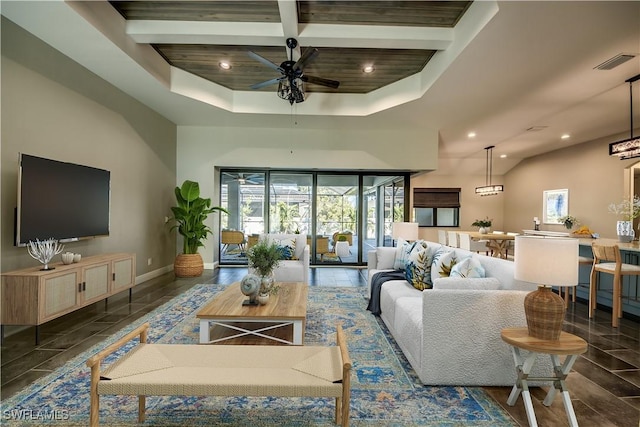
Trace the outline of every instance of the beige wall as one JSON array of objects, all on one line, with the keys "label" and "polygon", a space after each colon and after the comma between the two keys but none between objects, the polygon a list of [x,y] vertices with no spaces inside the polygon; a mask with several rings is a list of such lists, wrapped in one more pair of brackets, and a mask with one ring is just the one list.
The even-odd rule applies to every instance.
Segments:
[{"label": "beige wall", "polygon": [[[360,170],[416,170],[435,169],[437,165],[437,132],[398,130],[380,131],[360,130],[245,128],[178,126],[178,183],[188,178],[199,182],[203,196],[218,200],[216,167],[251,167]],[[217,258],[217,233],[213,234],[200,251],[207,266]],[[218,214],[207,221],[212,228],[218,229]]]},{"label": "beige wall", "polygon": [[[17,201],[18,152],[110,170],[111,176],[110,236],[66,244],[66,249],[88,256],[108,252],[134,252],[137,256],[137,276],[148,275],[171,267],[175,254],[175,238],[164,223],[164,217],[170,214],[170,207],[174,202],[173,190],[176,180],[176,126],[3,18],[2,22],[1,125],[1,224],[0,232],[2,272],[38,264],[23,249],[13,246],[14,214]],[[152,257],[152,265],[147,265],[147,259]]]},{"label": "beige wall", "polygon": [[[532,229],[533,217],[538,216],[542,221],[543,191],[548,190],[565,188],[569,190],[569,214],[578,218],[581,223],[588,226],[604,238],[616,238],[616,216],[608,212],[608,204],[622,200],[625,196],[625,173],[629,173],[628,168],[639,160],[622,160],[608,155],[608,143],[629,137],[627,133],[593,141],[555,151],[528,159],[522,162],[504,176],[506,194],[504,212],[505,227],[512,230]],[[541,224],[541,230],[566,231],[561,224]]]}]

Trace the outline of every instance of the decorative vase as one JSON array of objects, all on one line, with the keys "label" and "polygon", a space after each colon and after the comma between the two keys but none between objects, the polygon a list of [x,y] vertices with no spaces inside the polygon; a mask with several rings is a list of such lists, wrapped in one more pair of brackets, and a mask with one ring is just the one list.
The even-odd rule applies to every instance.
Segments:
[{"label": "decorative vase", "polygon": [[479,229],[479,233],[483,234],[487,234],[488,232],[488,228],[486,227],[480,227]]},{"label": "decorative vase", "polygon": [[264,305],[268,303],[270,296],[268,293],[260,293],[257,298],[258,302],[260,305]]},{"label": "decorative vase", "polygon": [[635,233],[633,229],[633,221],[617,221],[617,233],[619,241],[623,243],[628,243],[632,241],[635,237]]},{"label": "decorative vase", "polygon": [[540,285],[536,291],[531,292],[525,296],[524,305],[525,313],[529,335],[532,337],[545,340],[557,340],[559,339],[565,314],[565,307],[564,300],[558,295],[552,291],[551,287],[544,286]]},{"label": "decorative vase", "polygon": [[275,283],[274,276],[273,272],[269,273],[271,274],[260,276],[261,281],[261,285],[260,292],[264,294],[264,293],[268,294]]},{"label": "decorative vase", "polygon": [[61,256],[63,264],[67,265],[73,263],[74,261],[74,253],[68,252],[64,252],[66,253],[62,253]]},{"label": "decorative vase", "polygon": [[200,254],[196,253],[197,254],[179,254],[176,258],[174,262],[174,272],[175,276],[180,278],[193,277],[198,277],[202,275],[204,268],[203,260]]}]

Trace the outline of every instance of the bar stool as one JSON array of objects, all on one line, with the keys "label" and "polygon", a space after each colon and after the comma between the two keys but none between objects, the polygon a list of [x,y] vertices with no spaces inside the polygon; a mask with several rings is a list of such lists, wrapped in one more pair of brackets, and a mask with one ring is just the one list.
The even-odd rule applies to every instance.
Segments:
[{"label": "bar stool", "polygon": [[[570,295],[569,294],[571,291],[571,301],[575,303],[576,299],[576,290],[577,286],[573,286],[571,287],[564,287],[564,291],[565,307],[568,307]],[[582,265],[587,265],[591,266],[593,263],[593,258],[584,256],[580,256],[578,261],[579,267]],[[560,288],[560,292],[562,292],[562,288]]]},{"label": "bar stool", "polygon": [[613,275],[613,286],[612,327],[619,327],[619,320],[622,316],[622,277],[628,275],[640,275],[640,266],[630,264],[622,263],[620,252],[618,245],[601,245],[594,242],[592,248],[594,258],[590,278],[589,307],[589,317],[592,318],[597,305],[597,288],[598,272]]}]

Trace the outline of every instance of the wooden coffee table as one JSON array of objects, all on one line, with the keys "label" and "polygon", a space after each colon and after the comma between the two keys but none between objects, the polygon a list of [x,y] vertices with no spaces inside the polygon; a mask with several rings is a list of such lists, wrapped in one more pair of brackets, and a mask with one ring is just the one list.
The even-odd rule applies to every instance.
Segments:
[{"label": "wooden coffee table", "polygon": [[[308,285],[303,283],[278,283],[280,288],[277,294],[271,295],[266,305],[250,306],[243,306],[242,302],[249,298],[240,292],[240,283],[236,282],[229,286],[197,313],[196,317],[200,319],[200,334],[199,342],[203,344],[216,343],[233,340],[237,343],[247,344],[247,341],[238,341],[238,338],[250,336],[262,338],[256,342],[260,344],[277,342],[284,344],[302,345],[305,330],[308,292]],[[293,328],[292,332],[282,334],[272,333],[277,329],[289,329]],[[212,326],[222,332],[211,339]]]}]

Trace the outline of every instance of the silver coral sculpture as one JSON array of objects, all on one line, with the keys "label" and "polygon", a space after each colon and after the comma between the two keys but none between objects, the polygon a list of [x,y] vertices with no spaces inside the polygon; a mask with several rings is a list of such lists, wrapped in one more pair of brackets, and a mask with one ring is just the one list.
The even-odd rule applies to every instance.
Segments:
[{"label": "silver coral sculpture", "polygon": [[65,247],[53,238],[51,239],[41,241],[37,238],[35,242],[31,241],[28,242],[27,248],[29,255],[43,264],[44,264],[43,270],[50,270],[54,268],[49,268],[48,264],[54,256],[62,252]]}]

